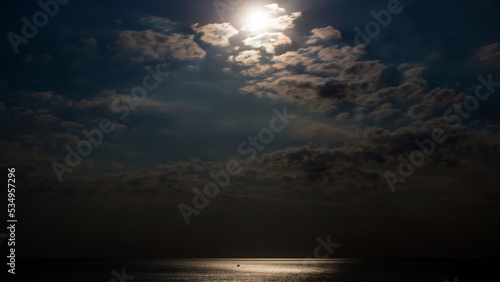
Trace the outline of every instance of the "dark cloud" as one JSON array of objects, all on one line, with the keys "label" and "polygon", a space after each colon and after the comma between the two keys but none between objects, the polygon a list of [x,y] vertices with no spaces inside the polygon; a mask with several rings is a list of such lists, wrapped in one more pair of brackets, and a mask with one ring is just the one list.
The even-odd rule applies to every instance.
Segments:
[{"label": "dark cloud", "polygon": [[271,54],[275,54],[275,48],[279,46],[292,44],[292,40],[287,36],[281,32],[272,33],[266,32],[254,36],[246,38],[243,42],[247,46],[258,49],[263,48],[267,53]]},{"label": "dark cloud", "polygon": [[484,46],[482,47],[477,50],[475,50],[473,56],[475,61],[473,62],[478,64],[480,64],[479,65],[488,69],[494,69],[498,70],[500,67],[500,45],[499,43],[495,43],[490,45]]},{"label": "dark cloud", "polygon": [[326,26],[328,27],[320,28],[315,28],[311,30],[312,35],[308,38],[307,44],[314,44],[321,40],[338,39],[342,38],[341,37],[341,32],[331,26]]},{"label": "dark cloud", "polygon": [[170,53],[173,58],[181,60],[203,58],[206,53],[194,40],[194,35],[186,35],[175,33],[167,35],[150,30],[136,31],[128,30],[130,31],[122,31],[118,34],[116,43],[119,47],[132,49],[139,54],[134,58],[141,61],[148,58],[157,59],[161,59]]},{"label": "dark cloud", "polygon": [[419,104],[417,105],[411,106],[408,111],[409,116],[410,116],[415,119],[422,120],[434,115],[435,114],[435,110],[432,104]]},{"label": "dark cloud", "polygon": [[193,29],[198,33],[202,33],[201,40],[210,44],[218,46],[226,46],[230,45],[229,39],[233,36],[239,33],[239,31],[233,27],[232,27],[230,23],[224,23],[220,24],[211,24],[200,26],[197,24],[193,25]]}]

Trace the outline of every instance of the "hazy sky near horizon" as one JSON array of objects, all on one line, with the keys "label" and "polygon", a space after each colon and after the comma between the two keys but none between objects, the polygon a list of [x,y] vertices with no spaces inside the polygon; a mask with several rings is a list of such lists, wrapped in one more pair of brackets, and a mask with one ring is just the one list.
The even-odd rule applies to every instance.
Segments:
[{"label": "hazy sky near horizon", "polygon": [[[44,10],[35,0],[2,3],[0,54],[0,140],[2,172],[16,167],[19,256],[56,257],[312,257],[318,238],[330,235],[341,246],[329,257],[497,257],[500,215],[498,178],[500,150],[500,4],[496,1],[469,0],[455,1],[334,0],[232,1],[225,0],[141,1],[121,0],[93,1],[71,1],[46,8],[53,15],[36,17]],[[187,225],[178,207],[181,202],[193,208],[194,187],[201,191],[216,173],[235,162],[241,170],[198,214],[191,214]],[[92,144],[92,152],[84,156],[78,152],[78,144]],[[276,118],[285,111],[294,118]],[[253,146],[251,136],[258,136]]]}]

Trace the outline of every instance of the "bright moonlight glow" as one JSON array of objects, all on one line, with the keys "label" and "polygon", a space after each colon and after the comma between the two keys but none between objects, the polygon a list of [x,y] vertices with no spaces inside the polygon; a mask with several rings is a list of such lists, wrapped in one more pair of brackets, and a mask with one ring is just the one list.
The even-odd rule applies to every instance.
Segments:
[{"label": "bright moonlight glow", "polygon": [[269,16],[268,13],[260,11],[252,11],[248,16],[246,22],[246,28],[251,31],[261,31],[267,28],[269,20]]}]

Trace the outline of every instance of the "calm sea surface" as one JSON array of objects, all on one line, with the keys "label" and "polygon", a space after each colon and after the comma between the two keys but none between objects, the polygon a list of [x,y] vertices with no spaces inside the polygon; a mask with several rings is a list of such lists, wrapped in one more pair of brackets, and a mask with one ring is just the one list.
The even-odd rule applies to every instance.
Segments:
[{"label": "calm sea surface", "polygon": [[[351,260],[343,259],[319,260],[285,259],[230,259],[136,260],[19,260],[16,269],[18,278],[24,277],[30,281],[109,281],[114,282],[135,281],[153,282],[160,281],[336,281],[340,282],[351,281],[431,281],[442,282],[446,279],[452,282],[458,277],[457,281],[500,281],[500,261],[496,260]],[[115,275],[111,272],[116,269]],[[122,278],[123,267],[125,271]]]}]

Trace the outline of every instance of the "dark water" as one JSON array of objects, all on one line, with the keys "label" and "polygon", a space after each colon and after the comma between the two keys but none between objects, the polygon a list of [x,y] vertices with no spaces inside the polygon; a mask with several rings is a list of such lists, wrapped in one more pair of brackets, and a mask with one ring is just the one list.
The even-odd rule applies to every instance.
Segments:
[{"label": "dark water", "polygon": [[[216,259],[160,260],[59,260],[20,260],[17,265],[17,278],[24,278],[18,281],[140,281],[148,282],[165,281],[336,281],[340,282],[351,281],[432,281],[441,282],[447,279],[452,282],[456,276],[458,281],[500,281],[500,261],[496,260],[352,260],[342,259],[320,260],[285,259]],[[119,274],[116,278],[112,272],[113,268]],[[123,268],[125,276],[121,277]]]}]

